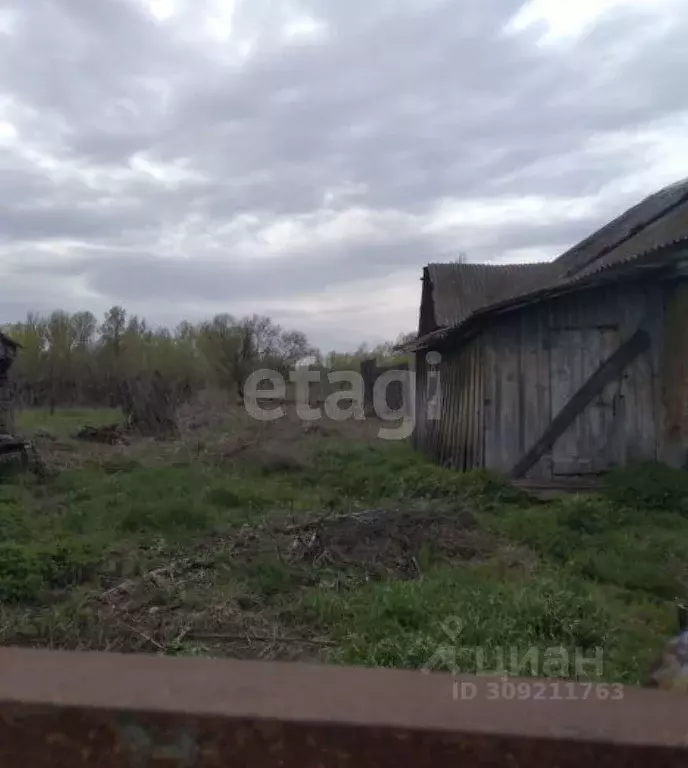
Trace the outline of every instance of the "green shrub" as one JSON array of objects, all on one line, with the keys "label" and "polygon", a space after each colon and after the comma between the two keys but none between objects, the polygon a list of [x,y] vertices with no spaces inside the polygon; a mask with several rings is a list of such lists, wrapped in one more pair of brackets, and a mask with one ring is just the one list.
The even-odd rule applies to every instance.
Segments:
[{"label": "green shrub", "polygon": [[71,539],[59,539],[49,543],[27,544],[5,543],[0,546],[0,601],[8,602],[32,601],[37,599],[42,591],[76,585],[89,578],[99,558],[96,549],[87,542]]}]

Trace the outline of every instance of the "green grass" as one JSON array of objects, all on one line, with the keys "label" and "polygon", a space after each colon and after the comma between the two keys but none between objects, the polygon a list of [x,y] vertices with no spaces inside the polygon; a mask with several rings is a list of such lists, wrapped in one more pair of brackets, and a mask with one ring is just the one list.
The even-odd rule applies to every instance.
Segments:
[{"label": "green grass", "polygon": [[[100,631],[98,613],[89,600],[109,585],[168,563],[171,558],[202,555],[209,563],[195,582],[164,598],[176,614],[229,611],[267,612],[276,622],[331,639],[327,657],[331,662],[416,668],[426,665],[469,672],[499,665],[500,648],[507,656],[508,671],[515,671],[509,655],[539,654],[533,673],[542,675],[546,649],[565,648],[570,662],[559,674],[575,677],[574,654],[592,655],[598,647],[603,650],[603,679],[635,683],[643,679],[664,638],[676,631],[672,599],[686,594],[685,552],[688,547],[688,474],[653,466],[636,467],[610,475],[605,493],[536,504],[489,472],[461,474],[431,465],[406,444],[345,442],[332,438],[318,438],[308,461],[265,472],[265,465],[247,460],[223,465],[196,460],[174,466],[150,467],[136,457],[114,453],[105,461],[38,480],[29,474],[0,478],[0,610],[11,610],[17,637],[52,646],[60,639]],[[424,549],[416,554],[420,573],[416,578],[371,580],[361,567],[298,562],[277,551],[233,552],[233,541],[276,517],[289,521],[360,509],[395,508],[406,504],[472,514],[481,533],[499,544],[493,558],[453,566]],[[116,412],[72,410],[54,413],[23,412],[21,422],[26,431],[44,427],[56,434],[69,434],[80,425],[114,422]],[[507,567],[499,552],[522,548],[530,562]],[[173,653],[196,653],[199,648],[171,639],[166,647]]]},{"label": "green grass", "polygon": [[52,415],[48,409],[38,408],[20,410],[17,414],[17,430],[23,434],[31,434],[38,429],[44,429],[58,436],[68,436],[74,433],[83,425],[100,426],[123,421],[123,415],[120,410],[107,408],[96,409],[76,408],[68,408],[56,409]]},{"label": "green grass", "polygon": [[[305,506],[317,505],[317,496],[294,488],[281,477],[249,478],[199,464],[178,467],[149,468],[130,462],[117,462],[118,471],[112,472],[108,465],[65,472],[40,484],[30,476],[15,478],[15,484],[0,485],[0,547],[5,547],[6,566],[0,561],[0,599],[10,599],[11,594],[40,599],[44,588],[53,586],[55,580],[44,578],[44,562],[56,548],[63,553],[60,557],[73,583],[93,570],[81,566],[107,560],[114,549],[144,550],[157,540],[176,546],[230,531],[271,511],[293,514]],[[2,576],[4,566],[14,573],[11,586],[4,590],[3,584],[9,584],[10,574]],[[15,585],[30,571],[23,591]]]},{"label": "green grass", "polygon": [[[348,594],[313,592],[304,607],[317,624],[339,640],[331,659],[343,663],[395,667],[427,667],[465,673],[488,672],[542,676],[555,673],[544,664],[563,647],[569,662],[554,676],[598,678],[636,684],[648,669],[674,616],[667,608],[633,595],[629,601],[616,591],[597,588],[572,574],[548,567],[535,574],[511,573],[507,579],[492,563],[463,568],[437,567],[425,575],[422,581],[407,581],[373,584]],[[601,669],[589,664],[578,675],[574,660],[595,658],[597,648],[601,649]],[[519,663],[533,653],[537,662],[525,667]]]},{"label": "green grass", "polygon": [[416,452],[405,442],[386,442],[362,444],[329,441],[317,452],[315,466],[304,476],[307,482],[325,488],[334,498],[347,499],[374,504],[382,500],[414,500],[421,501],[452,500],[461,506],[479,501],[481,508],[524,503],[524,496],[493,473],[478,471],[465,474],[449,471],[433,464]]},{"label": "green grass", "polygon": [[655,598],[668,600],[685,595],[687,585],[685,555],[688,544],[688,517],[682,504],[654,509],[648,506],[625,506],[612,498],[616,495],[613,489],[610,497],[576,496],[533,508],[508,508],[486,516],[486,524],[493,530],[513,541],[527,545],[551,562],[599,584],[613,585]]}]

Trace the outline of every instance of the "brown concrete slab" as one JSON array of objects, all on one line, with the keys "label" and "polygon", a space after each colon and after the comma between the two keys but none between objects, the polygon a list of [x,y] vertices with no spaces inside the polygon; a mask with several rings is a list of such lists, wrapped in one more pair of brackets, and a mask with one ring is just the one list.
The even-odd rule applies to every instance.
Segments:
[{"label": "brown concrete slab", "polygon": [[[611,700],[612,688],[577,685],[553,688],[554,681],[521,680],[524,700],[504,698],[512,692],[497,679],[468,677],[454,680],[451,675],[296,664],[0,649],[0,767],[9,766],[191,766],[383,766],[503,765],[688,766],[688,697],[657,691],[614,688],[619,700]],[[452,696],[462,681],[472,699]]]}]

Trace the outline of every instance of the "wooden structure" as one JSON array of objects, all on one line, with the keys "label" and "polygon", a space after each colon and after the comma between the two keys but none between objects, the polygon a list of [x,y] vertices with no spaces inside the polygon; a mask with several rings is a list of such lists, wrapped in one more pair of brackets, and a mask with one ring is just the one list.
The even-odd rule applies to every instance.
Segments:
[{"label": "wooden structure", "polygon": [[14,430],[14,400],[11,382],[8,375],[12,364],[15,358],[20,345],[0,331],[0,434],[12,434]]},{"label": "wooden structure", "polygon": [[416,412],[415,445],[437,461],[460,469],[489,468],[520,478],[544,480],[597,474],[635,460],[656,460],[683,467],[688,461],[688,180],[652,195],[552,262],[520,265],[432,264],[424,269],[418,338],[406,347],[416,352]]},{"label": "wooden structure", "polygon": [[688,761],[685,719],[685,694],[631,688],[601,683],[568,683],[557,679],[462,677],[439,673],[297,664],[32,650],[0,648],[0,765],[33,768],[98,766],[102,768],[216,768],[223,766],[302,768],[396,768],[407,765],[422,768],[499,768],[530,768],[596,766],[603,768],[678,768]]}]

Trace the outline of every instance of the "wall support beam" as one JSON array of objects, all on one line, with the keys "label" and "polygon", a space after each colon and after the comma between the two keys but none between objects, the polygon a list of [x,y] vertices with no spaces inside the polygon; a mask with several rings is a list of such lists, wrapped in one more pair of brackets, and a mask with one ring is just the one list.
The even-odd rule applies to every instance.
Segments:
[{"label": "wall support beam", "polygon": [[619,376],[624,369],[639,355],[650,347],[650,337],[644,329],[639,329],[611,355],[607,358],[571,398],[554,418],[539,439],[514,466],[510,474],[511,478],[518,479],[524,476],[554,444],[559,437],[568,429],[575,419],[606,386]]}]

